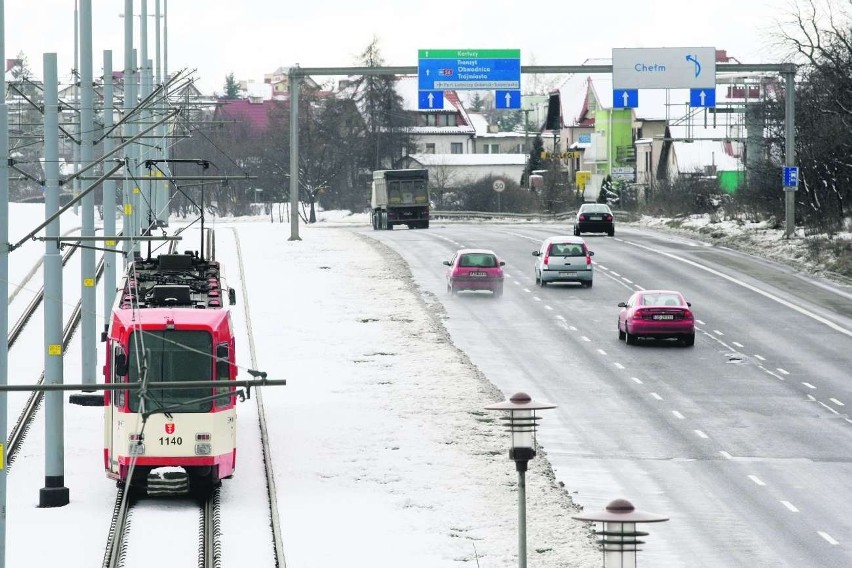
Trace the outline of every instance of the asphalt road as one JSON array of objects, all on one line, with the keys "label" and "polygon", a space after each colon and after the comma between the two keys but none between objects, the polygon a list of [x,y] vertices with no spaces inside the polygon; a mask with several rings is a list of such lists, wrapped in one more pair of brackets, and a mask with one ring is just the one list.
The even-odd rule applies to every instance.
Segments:
[{"label": "asphalt road", "polygon": [[[845,508],[852,495],[852,290],[807,277],[785,266],[678,237],[618,226],[615,237],[583,235],[595,255],[594,287],[588,289],[566,284],[538,288],[534,283],[532,252],[546,236],[571,233],[566,225],[433,224],[429,230],[362,231],[398,252],[407,262],[426,301],[443,303],[452,340],[507,395],[520,390],[559,406],[543,413],[538,438],[560,481],[587,512],[601,510],[614,498],[628,498],[638,509],[666,515],[671,521],[638,527],[649,532],[638,564],[659,567],[803,567],[852,566],[852,517]],[[691,303],[698,322],[695,347],[687,348],[664,342],[644,342],[632,347],[617,339],[617,304],[639,288],[679,289]],[[492,248],[506,261],[505,296],[496,300],[487,293],[447,294],[443,262],[461,247]]]}]

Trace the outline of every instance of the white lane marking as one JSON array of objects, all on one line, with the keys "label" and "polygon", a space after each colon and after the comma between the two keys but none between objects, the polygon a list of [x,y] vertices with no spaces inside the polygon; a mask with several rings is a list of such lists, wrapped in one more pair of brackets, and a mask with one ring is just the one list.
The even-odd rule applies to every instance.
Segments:
[{"label": "white lane marking", "polygon": [[766,484],[756,476],[754,475],[749,475],[748,478],[750,479],[756,484],[760,486],[765,486]]},{"label": "white lane marking", "polygon": [[598,353],[605,356],[608,353],[604,350],[599,348],[598,350],[597,348]]},{"label": "white lane marking", "polygon": [[625,366],[620,363],[616,362],[615,361],[614,366],[617,368],[622,370],[625,369]]},{"label": "white lane marking", "polygon": [[786,370],[782,368],[776,368],[777,371],[784,375],[789,375],[790,373]]},{"label": "white lane marking", "polygon": [[758,354],[754,354],[754,357],[759,360],[762,361],[766,361],[766,359],[762,356]]},{"label": "white lane marking", "polygon": [[679,411],[673,410],[672,413],[675,417],[682,420],[685,419],[684,415],[682,415]]},{"label": "white lane marking", "polygon": [[702,431],[700,430],[695,430],[695,432],[699,437],[704,439],[708,439],[708,435]]},{"label": "white lane marking", "polygon": [[622,278],[626,283],[633,284],[633,282],[627,278],[626,277],[622,277]]},{"label": "white lane marking", "polygon": [[608,270],[608,268],[606,266],[595,263],[595,266],[601,268],[603,270]]},{"label": "white lane marking", "polygon": [[611,271],[611,274],[617,277],[621,277],[622,276],[618,273],[614,271]]},{"label": "white lane marking", "polygon": [[699,319],[695,319],[695,322],[700,325],[705,325],[705,322]]},{"label": "white lane marking", "polygon": [[781,376],[761,365],[758,365],[758,368],[762,370],[768,374],[776,378],[781,381],[785,381],[785,379]]},{"label": "white lane marking", "polygon": [[572,325],[568,327],[570,328],[569,329],[573,331],[577,331],[579,329]]},{"label": "white lane marking", "polygon": [[[836,415],[840,415],[841,414],[837,410],[832,407],[821,401],[817,401],[820,405],[831,412]],[[849,421],[848,418],[847,421]]]},{"label": "white lane marking", "polygon": [[540,297],[535,296],[532,298],[536,301],[540,302],[542,301]]},{"label": "white lane marking", "polygon": [[835,398],[829,398],[830,401],[836,405],[841,407],[846,406],[841,401]]},{"label": "white lane marking", "polygon": [[590,338],[589,338],[586,336],[581,336],[581,339],[587,342],[591,342]]},{"label": "white lane marking", "polygon": [[632,380],[638,384],[643,384],[643,383],[639,378],[635,377],[631,377]]},{"label": "white lane marking", "polygon": [[832,537],[827,533],[823,531],[817,531],[819,535],[829,543],[829,544],[833,545],[837,545],[840,543]]},{"label": "white lane marking", "polygon": [[553,311],[552,310],[554,309],[550,306],[548,305],[544,305],[545,309]]},{"label": "white lane marking", "polygon": [[739,348],[743,348],[744,346],[744,345],[738,342],[732,342],[733,344]]},{"label": "white lane marking", "polygon": [[793,504],[788,501],[782,500],[781,503],[788,509],[792,512],[797,513],[799,512],[799,509],[794,506]]},{"label": "white lane marking", "polygon": [[815,390],[816,388],[815,386],[807,382],[802,382],[802,384],[810,389]]},{"label": "white lane marking", "polygon": [[645,289],[644,287],[637,285],[634,286],[638,289],[636,290],[644,291]]},{"label": "white lane marking", "polygon": [[731,454],[725,451],[719,451],[720,455],[726,459],[732,459],[732,458]]},{"label": "white lane marking", "polygon": [[664,400],[663,399],[660,395],[655,392],[653,392],[652,391],[651,396],[660,401]]},{"label": "white lane marking", "polygon": [[718,330],[713,330],[714,333],[720,336],[724,336],[724,333],[722,331]]},{"label": "white lane marking", "polygon": [[641,248],[660,255],[666,256],[673,259],[690,265],[720,277],[728,281],[752,291],[778,303],[785,306],[852,338],[852,330],[844,328],[839,325],[804,308],[775,295],[760,289],[719,271],[703,265],[697,262],[680,257],[674,254],[636,243],[628,241],[623,241],[626,243],[636,247]]},{"label": "white lane marking", "polygon": [[563,322],[567,320],[566,319],[564,316],[560,315],[555,315],[556,319],[563,321]]},{"label": "white lane marking", "polygon": [[528,293],[531,293],[531,290],[528,288],[523,288],[524,291]]}]

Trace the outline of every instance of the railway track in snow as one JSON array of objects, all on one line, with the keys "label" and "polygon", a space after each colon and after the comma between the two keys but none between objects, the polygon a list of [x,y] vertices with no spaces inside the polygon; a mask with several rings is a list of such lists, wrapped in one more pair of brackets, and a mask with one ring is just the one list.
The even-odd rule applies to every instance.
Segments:
[{"label": "railway track in snow", "polygon": [[[11,429],[7,441],[7,462],[10,470],[24,441],[30,425],[40,407],[44,392],[34,390],[29,395],[17,419]],[[11,330],[8,337],[9,349],[13,346],[36,311],[43,301],[44,293],[43,285]],[[68,346],[81,320],[82,300],[78,300],[63,329],[62,343],[64,351]],[[96,268],[96,280],[100,281],[104,268],[104,260],[102,256]],[[62,256],[63,267],[70,259],[77,247],[75,247]],[[40,386],[46,378],[43,371],[35,383]]]}]

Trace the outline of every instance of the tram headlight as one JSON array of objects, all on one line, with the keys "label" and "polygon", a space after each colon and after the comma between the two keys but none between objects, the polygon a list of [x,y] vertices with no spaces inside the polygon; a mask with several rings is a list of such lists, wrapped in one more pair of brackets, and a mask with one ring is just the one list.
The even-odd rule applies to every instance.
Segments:
[{"label": "tram headlight", "polygon": [[211,444],[207,443],[198,443],[195,447],[195,451],[196,455],[210,455],[212,450]]}]

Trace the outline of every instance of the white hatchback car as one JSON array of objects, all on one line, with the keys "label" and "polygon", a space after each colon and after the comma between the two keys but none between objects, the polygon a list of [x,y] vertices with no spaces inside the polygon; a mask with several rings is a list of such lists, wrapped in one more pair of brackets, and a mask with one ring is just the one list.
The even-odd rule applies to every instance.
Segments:
[{"label": "white hatchback car", "polygon": [[589,250],[585,242],[581,237],[571,236],[554,236],[546,239],[542,244],[539,250],[533,251],[532,255],[536,257],[535,268],[535,280],[537,284],[543,287],[549,283],[558,282],[574,282],[579,283],[584,287],[591,287],[593,283],[593,264],[591,258],[595,253]]}]

